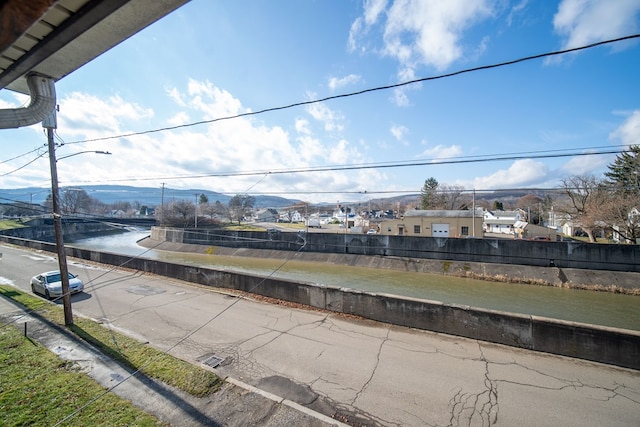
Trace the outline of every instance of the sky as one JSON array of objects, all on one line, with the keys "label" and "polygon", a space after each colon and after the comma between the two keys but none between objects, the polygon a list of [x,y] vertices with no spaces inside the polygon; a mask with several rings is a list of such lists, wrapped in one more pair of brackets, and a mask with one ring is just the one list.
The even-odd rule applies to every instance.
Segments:
[{"label": "sky", "polygon": [[[640,38],[475,71],[460,72],[640,33],[640,0],[563,0],[559,1],[507,0],[280,0],[276,2],[193,0],[56,83],[59,110],[56,134],[59,184],[62,188],[89,185],[129,185],[142,187],[209,190],[227,194],[275,195],[313,202],[357,201],[419,192],[427,178],[477,191],[520,188],[555,188],[568,176],[591,174],[601,177],[616,154],[582,155],[594,152],[621,150],[640,141]],[[0,131],[0,188],[48,187],[51,182],[44,130],[39,125]],[[0,89],[0,108],[13,108],[29,104],[26,96]],[[112,152],[110,156],[91,153],[72,154],[96,150]]]}]

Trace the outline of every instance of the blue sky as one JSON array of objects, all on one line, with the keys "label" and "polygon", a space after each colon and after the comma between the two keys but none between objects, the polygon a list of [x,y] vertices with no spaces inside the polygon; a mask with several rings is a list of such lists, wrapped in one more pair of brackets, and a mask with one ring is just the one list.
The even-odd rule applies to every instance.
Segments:
[{"label": "blue sky", "polygon": [[[108,150],[113,156],[85,154],[58,162],[60,186],[112,184],[210,190],[230,194],[276,194],[312,202],[356,201],[403,192],[419,192],[426,178],[435,177],[440,183],[478,190],[557,187],[563,177],[590,173],[600,176],[616,155],[527,158],[528,153],[543,154],[567,149],[569,153],[609,150],[640,142],[640,39],[597,47],[584,51],[502,67],[249,116],[133,136],[117,136],[221,118],[435,76],[640,33],[640,0],[582,0],[538,1],[516,0],[382,1],[252,0],[237,2],[193,0],[57,83],[59,141],[66,142],[57,152],[58,157],[89,150]],[[0,188],[47,187],[50,182],[47,155],[25,167],[47,143],[41,125],[1,132]],[[0,108],[17,107],[29,101],[23,96],[2,89]],[[419,166],[338,170],[350,166],[381,164],[423,163]],[[492,159],[511,155],[523,158],[474,163],[449,163],[479,156]],[[319,172],[291,172],[315,168],[339,169]],[[115,137],[91,142],[77,141]]]}]

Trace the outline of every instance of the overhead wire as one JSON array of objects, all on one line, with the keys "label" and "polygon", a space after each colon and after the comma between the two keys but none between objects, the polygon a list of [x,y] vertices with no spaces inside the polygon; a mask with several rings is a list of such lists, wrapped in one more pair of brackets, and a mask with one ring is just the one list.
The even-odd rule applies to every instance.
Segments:
[{"label": "overhead wire", "polygon": [[[640,37],[640,34],[603,41],[580,47],[530,56],[496,64],[476,67],[436,76],[418,79],[396,84],[367,89],[360,91],[291,104],[284,106],[271,108],[187,124],[119,135],[71,142],[69,144],[81,143],[106,140],[141,135],[193,126],[260,114],[342,98],[359,95],[371,92],[396,88],[408,85],[460,75],[466,73],[500,67],[539,58],[554,56],[591,48],[602,45]],[[143,369],[158,358],[152,358],[128,376],[55,424],[59,425],[72,418],[78,413],[98,400],[104,395],[137,374]],[[240,297],[224,309],[184,336],[161,354],[165,354],[179,345],[191,336],[209,324],[240,301]],[[326,171],[392,167],[399,167],[399,164],[391,164],[387,165],[368,165],[336,167],[320,167],[312,171]],[[436,161],[435,164],[466,163],[485,161],[495,161],[496,159],[475,158],[455,161]],[[250,293],[283,267],[291,258],[284,260],[280,266],[249,290]],[[301,169],[289,171],[261,171],[265,175],[259,182],[271,173],[298,173],[311,171]],[[608,154],[615,154],[621,151],[608,150],[596,153],[581,153],[581,155]],[[513,160],[523,158],[520,156],[506,156],[497,160]],[[423,162],[410,162],[402,166],[416,166],[428,164]],[[548,158],[550,155],[536,155],[525,158]],[[302,250],[308,244],[303,237],[303,243],[295,254]],[[565,157],[576,154],[556,154],[550,157]],[[250,174],[256,176],[255,172]],[[432,160],[429,164],[434,164]],[[254,187],[257,183],[249,188]]]},{"label": "overhead wire", "polygon": [[395,84],[375,87],[353,92],[329,96],[317,99],[306,101],[302,101],[282,106],[274,107],[206,120],[184,124],[153,129],[144,131],[134,132],[112,136],[81,140],[69,142],[68,144],[72,144],[101,141],[135,136],[167,131],[190,127],[243,117],[259,115],[270,112],[278,111],[343,98],[351,97],[373,92],[397,88],[423,82],[432,81],[478,71],[487,70],[516,64],[527,61],[566,54],[580,51],[604,45],[640,38],[640,33],[602,41],[578,47],[532,55],[512,60],[460,70],[435,76],[419,78]]},{"label": "overhead wire", "polygon": [[[486,70],[515,64],[536,59],[561,55],[588,49],[608,44],[640,38],[640,34],[635,34],[613,39],[611,39],[573,48],[527,56],[508,61],[465,69],[430,77],[425,77],[391,85],[380,86],[359,91],[335,95],[307,101],[303,101],[283,106],[273,107],[251,112],[173,126],[98,138],[81,140],[65,143],[60,136],[55,133],[57,138],[64,144],[74,144],[115,139],[166,131],[206,124],[248,116],[263,114],[269,112],[287,109],[337,99],[360,95],[371,92],[391,89],[422,82],[436,80],[482,70]],[[402,161],[395,163],[374,163],[339,167],[335,166],[321,167],[313,167],[301,169],[243,172],[212,173],[182,176],[168,177],[128,178],[116,180],[110,182],[135,181],[140,181],[162,179],[183,179],[213,177],[223,177],[253,175],[267,173],[281,174],[290,173],[301,173],[317,171],[330,171],[418,166],[428,165],[429,161],[421,162]],[[492,161],[496,159],[490,155],[481,155],[467,162],[480,162],[483,156]],[[430,163],[437,164],[451,164],[455,161],[446,161],[446,159],[432,159]],[[520,159],[521,157],[505,157],[496,160],[508,160]],[[539,155],[525,158],[548,158],[557,156],[548,156]],[[15,172],[27,166],[26,165],[13,171],[2,176]],[[556,157],[567,157],[571,155],[559,155]],[[593,154],[612,154],[607,152]],[[591,155],[588,153],[583,153],[579,155]],[[564,151],[561,149],[549,151]],[[617,150],[614,154],[621,153]]]},{"label": "overhead wire", "polygon": [[[549,154],[507,155],[502,156],[496,155],[485,155],[474,158],[470,156],[466,158],[445,158],[421,160],[404,161],[396,163],[368,163],[345,165],[322,166],[293,169],[278,169],[266,171],[253,171],[217,172],[189,175],[164,176],[112,179],[108,182],[134,182],[164,180],[174,180],[221,177],[233,177],[263,175],[277,175],[344,171],[374,169],[382,169],[406,167],[431,166],[458,164],[463,164],[534,159],[590,156],[622,153],[626,150],[622,148],[583,152],[572,152]],[[86,180],[81,183],[95,183],[96,181]],[[586,150],[590,148],[585,148],[580,150]]]}]

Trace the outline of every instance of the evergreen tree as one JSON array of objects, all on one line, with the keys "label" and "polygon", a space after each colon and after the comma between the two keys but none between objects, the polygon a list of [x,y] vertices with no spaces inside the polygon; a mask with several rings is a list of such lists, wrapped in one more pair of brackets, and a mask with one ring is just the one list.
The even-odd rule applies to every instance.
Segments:
[{"label": "evergreen tree", "polygon": [[420,203],[420,207],[424,210],[435,209],[439,203],[439,197],[438,192],[439,182],[434,178],[432,177],[426,180],[421,190]]},{"label": "evergreen tree", "polygon": [[629,147],[629,151],[624,152],[617,156],[614,162],[608,166],[609,171],[604,174],[607,178],[607,183],[615,187],[615,191],[620,191],[625,194],[636,194],[640,192],[640,146],[636,145]]},{"label": "evergreen tree", "polygon": [[638,212],[640,208],[640,145],[630,146],[629,151],[624,152],[617,156],[613,163],[608,166],[609,171],[604,174],[607,179],[606,184],[611,195],[609,203],[602,205],[601,212],[603,219],[614,229],[621,241],[637,242],[640,237],[640,216]]}]

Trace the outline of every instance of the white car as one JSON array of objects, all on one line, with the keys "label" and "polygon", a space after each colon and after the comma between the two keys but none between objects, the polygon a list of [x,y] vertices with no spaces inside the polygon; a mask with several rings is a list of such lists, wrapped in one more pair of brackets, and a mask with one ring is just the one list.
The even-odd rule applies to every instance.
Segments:
[{"label": "white car", "polygon": [[377,234],[377,231],[374,229],[368,229],[366,234],[370,235]]},{"label": "white car", "polygon": [[[31,280],[31,289],[33,293],[38,293],[43,295],[48,299],[62,296],[62,285],[60,271],[50,271],[34,276]],[[69,273],[69,290],[71,294],[75,293],[82,292],[84,288],[83,282],[75,275]]]}]

